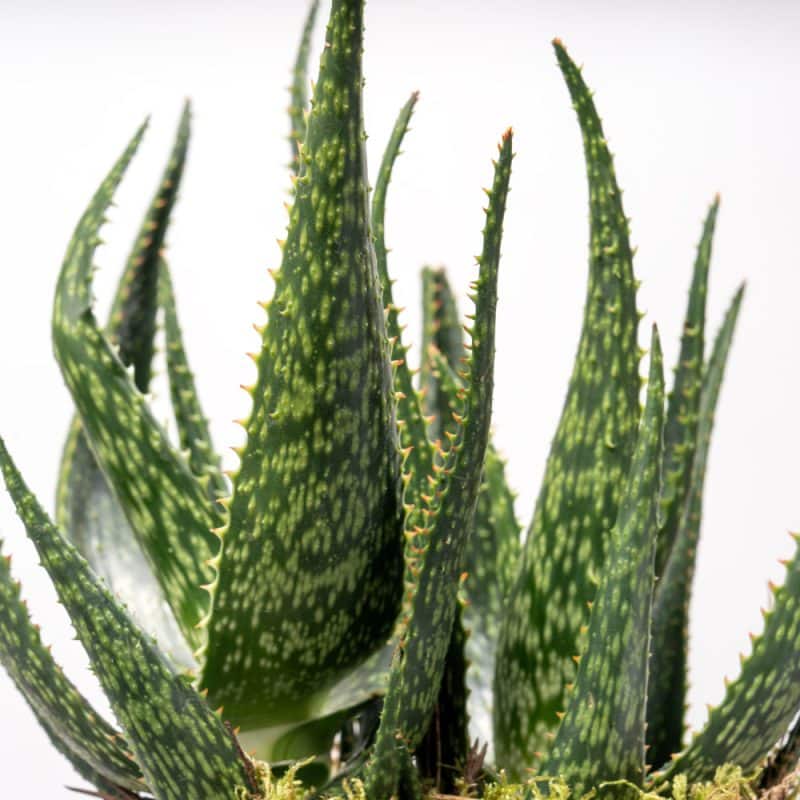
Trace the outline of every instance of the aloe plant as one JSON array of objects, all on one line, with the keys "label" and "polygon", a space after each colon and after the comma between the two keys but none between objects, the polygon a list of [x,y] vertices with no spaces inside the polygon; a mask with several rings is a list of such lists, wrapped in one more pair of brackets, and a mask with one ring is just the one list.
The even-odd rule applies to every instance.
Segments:
[{"label": "aloe plant", "polygon": [[[108,696],[116,721],[105,721],[60,670],[28,615],[6,560],[0,562],[0,659],[54,744],[101,797],[122,800],[239,800],[296,795],[298,779],[318,796],[419,798],[428,790],[474,795],[496,781],[515,797],[566,785],[574,793],[627,794],[702,783],[727,763],[751,774],[767,763],[759,787],[764,790],[797,765],[795,718],[800,710],[800,554],[790,561],[761,636],[703,731],[684,743],[687,625],[711,428],[744,290],[737,292],[710,350],[705,344],[706,301],[717,201],[712,204],[700,239],[672,392],[666,398],[659,333],[651,329],[646,400],[640,407],[639,313],[628,225],[601,123],[582,75],[558,39],[554,50],[582,130],[590,196],[589,273],[583,325],[570,384],[532,521],[524,538],[491,429],[498,273],[513,154],[511,129],[500,140],[466,326],[443,269],[423,269],[423,358],[418,376],[410,369],[400,310],[394,302],[384,230],[387,190],[418,97],[414,93],[400,111],[370,194],[362,114],[363,0],[333,0],[324,50],[309,109],[306,91],[310,44],[319,4],[310,9],[295,67],[290,112],[293,184],[289,226],[261,341],[239,468],[225,474],[209,433],[184,347],[164,244],[187,155],[192,117],[186,105],[166,169],[122,275],[109,322],[101,326],[92,307],[93,256],[107,210],[146,129],[142,125],[108,173],[77,224],[56,287],[52,324],[54,351],[76,409],[62,458],[55,523],[30,491],[0,438],[0,464],[9,493]],[[157,318],[162,317],[176,440],[155,420],[148,398]]]}]

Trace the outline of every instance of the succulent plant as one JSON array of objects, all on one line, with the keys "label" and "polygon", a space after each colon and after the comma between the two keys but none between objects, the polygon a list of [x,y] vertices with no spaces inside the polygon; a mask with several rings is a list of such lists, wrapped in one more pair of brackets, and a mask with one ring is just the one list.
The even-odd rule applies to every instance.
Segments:
[{"label": "succulent plant", "polygon": [[[191,109],[185,108],[169,163],[123,273],[108,325],[102,329],[92,310],[92,260],[107,209],[145,131],[139,129],[84,211],[66,253],[52,310],[54,350],[77,410],[63,454],[55,524],[24,483],[1,439],[0,464],[9,493],[105,690],[121,730],[103,719],[60,670],[31,622],[6,560],[0,561],[0,659],[52,740],[101,798],[203,800],[295,796],[299,777],[319,795],[384,798],[506,790],[521,798],[566,785],[574,794],[656,791],[706,782],[726,763],[753,775],[765,764],[760,789],[780,781],[796,766],[800,693],[800,556],[794,557],[753,650],[704,729],[684,748],[687,624],[710,432],[744,289],[735,295],[709,354],[705,345],[705,307],[717,202],[712,203],[700,240],[672,391],[666,398],[658,332],[651,330],[646,400],[641,408],[636,282],[621,195],[592,95],[561,42],[553,43],[583,134],[590,198],[589,281],[578,353],[532,521],[523,539],[502,462],[491,440],[495,315],[501,243],[512,161],[512,131],[499,142],[466,334],[444,271],[423,270],[423,358],[418,378],[409,369],[399,309],[393,301],[384,228],[387,188],[417,97],[402,107],[370,195],[364,152],[361,69],[363,0],[333,0],[324,53],[308,114],[307,67],[317,4],[310,9],[295,69],[291,107],[293,194],[283,259],[267,311],[239,468],[224,474],[199,402],[182,340],[163,243],[188,152]],[[162,315],[177,442],[155,420],[148,399],[158,314]]]}]

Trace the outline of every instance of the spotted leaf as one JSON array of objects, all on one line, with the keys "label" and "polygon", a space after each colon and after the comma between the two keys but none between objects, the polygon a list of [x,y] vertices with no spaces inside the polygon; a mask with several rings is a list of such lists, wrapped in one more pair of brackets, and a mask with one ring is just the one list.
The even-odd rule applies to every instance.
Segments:
[{"label": "spotted leaf", "polygon": [[735,297],[715,342],[711,356],[703,371],[701,398],[698,410],[699,417],[689,491],[665,571],[657,583],[653,616],[653,640],[648,693],[648,762],[656,767],[664,765],[682,746],[688,685],[688,616],[700,528],[704,482],[714,416],[727,360],[743,295],[743,286]]},{"label": "spotted leaf", "polygon": [[495,675],[494,729],[497,758],[515,776],[534,764],[537,753],[543,750],[565,704],[565,686],[575,679],[574,655],[579,651],[580,630],[587,622],[587,605],[596,593],[595,575],[600,575],[633,451],[639,414],[639,391],[636,292],[628,230],[611,157],[589,89],[559,40],[554,42],[556,56],[571,95],[583,135],[589,187],[590,227],[589,277],[582,330],[565,404],[546,465],[544,478],[522,555],[521,564],[501,627]]},{"label": "spotted leaf", "polygon": [[292,160],[290,165],[294,174],[298,175],[300,168],[300,150],[306,134],[306,116],[308,112],[308,66],[312,39],[319,7],[319,0],[312,0],[308,11],[295,61],[290,88],[290,104],[289,108],[290,130],[289,140],[292,154]]},{"label": "spotted leaf", "polygon": [[[104,800],[140,800],[141,795],[126,789],[97,771],[92,765],[85,761],[60,738],[48,721],[34,710],[34,714],[39,724],[44,730],[53,746],[71,765],[77,774],[96,789]],[[66,787],[73,790],[83,792],[72,787]]]},{"label": "spotted leaf", "polygon": [[458,601],[458,585],[464,562],[464,553],[477,501],[490,427],[493,381],[494,340],[497,281],[503,220],[510,176],[512,153],[511,130],[503,137],[486,215],[484,243],[476,289],[476,310],[472,338],[472,356],[461,397],[460,428],[446,454],[431,501],[430,530],[424,533],[425,549],[412,602],[410,617],[394,659],[373,755],[366,771],[368,796],[388,797],[396,790],[407,753],[418,746],[429,725],[439,692]]},{"label": "spotted leaf", "polygon": [[612,533],[603,573],[592,608],[585,653],[581,656],[575,686],[569,695],[566,709],[544,770],[545,774],[562,776],[578,797],[605,781],[626,780],[638,786],[643,785],[645,764],[645,714],[655,550],[659,524],[658,513],[659,507],[664,409],[664,386],[661,350],[657,332],[653,328],[647,399],[632,460],[615,527]]},{"label": "spotted leaf", "polygon": [[689,296],[689,301],[681,339],[680,353],[672,390],[669,397],[664,436],[663,493],[663,528],[658,540],[656,555],[656,574],[662,576],[682,517],[694,459],[703,371],[705,315],[709,269],[714,230],[720,201],[716,198],[707,215],[697,253]]},{"label": "spotted leaf", "polygon": [[263,336],[246,442],[234,486],[209,631],[207,662],[202,684],[242,729],[303,719],[312,713],[331,685],[387,641],[399,610],[402,591],[402,511],[400,503],[400,469],[392,379],[380,289],[369,226],[362,117],[362,1],[335,0],[307,129],[282,263]]},{"label": "spotted leaf", "polygon": [[[789,565],[785,587],[777,592],[775,610],[768,616],[763,636],[755,643],[752,655],[743,665],[740,677],[729,686],[723,703],[712,712],[707,726],[682,755],[668,765],[668,775],[686,771],[689,780],[704,780],[713,776],[715,767],[722,763],[736,763],[747,772],[753,769],[786,731],[800,707],[800,693],[798,689],[800,654],[800,556]],[[727,313],[705,370],[697,436],[697,446],[687,503],[675,543],[656,594],[653,623],[654,649],[651,665],[652,682],[648,707],[648,723],[663,725],[663,730],[650,734],[651,752],[648,756],[654,766],[663,766],[681,746],[684,728],[683,713],[686,704],[688,616],[700,528],[704,480],[716,405],[743,295],[743,286],[737,293]]]},{"label": "spotted leaf", "polygon": [[[514,496],[507,484],[503,462],[490,440],[486,455],[483,479],[475,512],[473,529],[466,546],[465,568],[468,575],[461,588],[466,603],[461,615],[468,634],[466,639],[468,702],[471,737],[490,743],[492,739],[491,725],[493,702],[493,683],[497,637],[506,599],[518,567],[521,529],[514,514]],[[431,353],[430,344],[445,356],[449,366],[445,381],[432,371],[432,360],[426,357],[421,374],[430,422],[429,427],[431,438],[438,439],[443,436],[441,420],[453,422],[452,411],[456,406],[456,392],[461,382],[457,373],[463,371],[463,362],[466,352],[463,342],[463,327],[455,298],[443,270],[423,269],[423,341],[429,345],[424,352]],[[444,427],[452,433],[452,425]]]},{"label": "spotted leaf", "polygon": [[[401,446],[407,453],[403,471],[407,474],[404,502],[418,510],[423,506],[421,496],[429,490],[428,478],[432,474],[433,450],[428,440],[419,394],[414,387],[408,361],[409,347],[402,341],[403,327],[400,323],[400,308],[394,303],[391,279],[388,268],[388,251],[385,240],[385,214],[387,193],[395,163],[409,125],[419,95],[414,92],[399,113],[383,156],[373,192],[371,219],[375,243],[376,260],[386,318],[387,333],[393,345],[394,385],[396,393]],[[409,524],[417,524],[418,515],[410,515]]]},{"label": "spotted leaf", "polygon": [[173,673],[149,637],[140,630],[92,571],[73,545],[64,538],[51,522],[20,476],[3,443],[0,439],[0,468],[19,515],[70,617],[110,703],[128,738],[130,746],[148,785],[159,800],[185,800],[190,797],[207,800],[232,796],[237,786],[248,787],[248,776],[234,740],[221,721],[185,679]]},{"label": "spotted leaf", "polygon": [[203,412],[184,346],[168,264],[163,258],[159,270],[159,304],[163,310],[167,368],[173,412],[175,416],[181,449],[188,453],[189,465],[193,473],[207,485],[207,494],[212,501],[229,495],[229,488],[221,470],[221,461],[213,446],[207,420]]},{"label": "spotted leaf", "polygon": [[422,315],[423,319],[422,332],[423,356],[420,369],[420,385],[424,401],[424,412],[429,418],[429,437],[433,440],[445,439],[445,431],[453,432],[456,426],[452,416],[451,399],[444,396],[434,372],[432,360],[428,356],[431,346],[443,354],[451,368],[457,373],[463,371],[463,361],[466,355],[463,339],[463,326],[455,298],[443,268],[425,267],[422,272]]},{"label": "spotted leaf", "polygon": [[63,673],[48,648],[41,641],[38,628],[31,623],[26,606],[20,597],[20,586],[13,581],[10,570],[10,559],[0,557],[0,661],[38,718],[49,720],[47,731],[51,738],[105,779],[132,790],[145,789],[141,771],[130,755],[128,746],[120,734],[102,718]]},{"label": "spotted leaf", "polygon": [[212,571],[206,563],[219,546],[210,530],[216,521],[202,487],[182,458],[174,451],[106,336],[100,331],[92,311],[91,296],[92,257],[99,240],[98,232],[115,190],[144,132],[142,127],[101,185],[77,226],[67,251],[57,287],[53,311],[53,339],[55,353],[94,453],[150,563],[186,639],[194,648],[203,642],[202,631],[196,627],[208,610],[208,593],[202,586],[210,581]]},{"label": "spotted leaf", "polygon": [[[129,611],[146,630],[153,635],[175,663],[184,667],[194,666],[191,654],[162,590],[120,505],[101,470],[85,436],[80,418],[76,416],[72,422],[62,457],[56,505],[57,521],[95,571],[127,606]],[[123,364],[132,368],[137,389],[143,393],[149,390],[158,301],[159,261],[171,213],[181,181],[190,136],[190,108],[187,102],[182,115],[172,152],[157,191],[141,227],[115,296],[106,335],[111,343],[116,345]]]}]

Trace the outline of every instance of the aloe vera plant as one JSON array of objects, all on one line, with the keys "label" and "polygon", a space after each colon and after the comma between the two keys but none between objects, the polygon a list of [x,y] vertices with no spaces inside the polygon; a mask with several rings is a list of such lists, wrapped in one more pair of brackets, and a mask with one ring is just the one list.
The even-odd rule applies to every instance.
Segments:
[{"label": "aloe vera plant", "polygon": [[[466,326],[443,269],[423,269],[422,364],[415,376],[392,288],[384,229],[388,186],[418,97],[414,93],[400,111],[370,194],[364,149],[362,70],[363,0],[333,0],[318,77],[308,109],[307,73],[317,2],[310,8],[295,68],[290,111],[293,185],[288,231],[264,325],[239,468],[225,474],[209,433],[184,347],[164,244],[187,155],[192,114],[185,108],[167,167],[127,262],[107,325],[99,324],[92,307],[93,256],[106,212],[146,129],[138,130],[91,199],[67,248],[52,309],[54,351],[77,410],[63,452],[55,522],[32,494],[0,438],[0,463],[7,489],[107,694],[117,721],[104,720],[60,670],[30,619],[6,560],[0,561],[0,660],[54,744],[99,796],[119,800],[243,800],[296,795],[296,778],[318,796],[418,798],[428,791],[474,795],[498,782],[510,796],[534,796],[559,782],[574,793],[635,794],[708,781],[726,763],[753,774],[766,764],[759,787],[765,789],[796,767],[800,684],[800,554],[792,560],[752,652],[701,733],[684,743],[687,625],[711,428],[744,291],[737,292],[711,347],[706,347],[706,295],[718,200],[709,209],[699,244],[672,391],[666,396],[659,333],[650,330],[645,403],[640,407],[639,313],[628,226],[602,126],[583,76],[558,39],[553,46],[582,131],[591,202],[589,272],[582,333],[533,519],[522,537],[503,463],[490,437],[499,257],[513,161],[511,129],[500,140]],[[162,318],[176,442],[156,420],[148,401],[158,317]]]}]

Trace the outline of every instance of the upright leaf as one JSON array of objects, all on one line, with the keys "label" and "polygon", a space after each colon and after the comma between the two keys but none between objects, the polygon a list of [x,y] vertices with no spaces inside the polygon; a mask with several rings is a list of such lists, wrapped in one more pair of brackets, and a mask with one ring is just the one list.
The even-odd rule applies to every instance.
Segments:
[{"label": "upright leaf", "polygon": [[166,357],[171,399],[181,448],[188,453],[189,465],[193,473],[207,483],[207,492],[211,501],[229,495],[229,489],[221,469],[221,461],[213,446],[207,420],[203,412],[183,343],[183,338],[177,315],[177,311],[172,283],[167,262],[162,258],[159,273],[159,303],[164,313],[164,327],[166,343]]},{"label": "upright leaf", "polygon": [[306,130],[306,115],[308,111],[308,65],[311,47],[311,43],[319,7],[319,0],[312,0],[307,15],[295,61],[290,89],[290,104],[289,108],[290,128],[290,134],[289,138],[292,154],[291,169],[296,176],[300,170],[300,149],[305,138]]},{"label": "upright leaf", "polygon": [[[140,624],[159,641],[161,646],[177,664],[187,667],[193,666],[192,657],[162,590],[120,505],[101,470],[85,436],[80,417],[75,415],[62,456],[56,506],[57,521],[95,571],[124,603]],[[123,364],[132,368],[137,389],[143,393],[149,390],[158,303],[159,263],[171,214],[181,182],[190,136],[190,107],[187,101],[182,114],[170,158],[138,234],[115,295],[106,332],[110,342],[116,345]]]},{"label": "upright leaf", "polygon": [[188,798],[227,798],[234,794],[236,787],[248,787],[248,777],[234,740],[220,720],[184,678],[174,675],[153,643],[132,621],[73,546],[57,530],[21,478],[0,438],[0,467],[17,510],[72,622],[117,717],[122,725],[149,787],[159,800],[184,800]]},{"label": "upright leaf", "polygon": [[[493,704],[493,683],[497,638],[506,600],[518,567],[521,530],[514,513],[514,496],[507,484],[503,462],[490,440],[486,455],[483,479],[475,512],[473,528],[466,546],[465,565],[467,577],[461,588],[466,604],[461,614],[467,632],[466,651],[469,667],[467,672],[468,702],[471,736],[491,745],[491,724]],[[432,370],[432,360],[427,356],[423,361],[421,379],[429,416],[429,430],[432,439],[447,438],[446,431],[453,432],[452,412],[457,406],[455,393],[460,381],[456,373],[463,371],[463,359],[466,353],[463,342],[463,327],[455,298],[443,269],[425,268],[423,272],[423,341],[445,355],[451,371],[447,380],[440,380]]]},{"label": "upright leaf", "polygon": [[[800,554],[788,563],[785,585],[775,591],[775,606],[766,615],[763,634],[754,641],[752,654],[743,662],[740,676],[729,685],[722,703],[712,711],[707,724],[683,753],[666,765],[664,778],[685,772],[690,780],[703,780],[713,775],[715,764],[734,763],[747,772],[755,768],[784,734],[800,708]],[[659,766],[680,747],[684,721],[671,706],[682,712],[686,697],[686,648],[688,612],[702,508],[703,486],[714,413],[743,294],[741,288],[734,298],[715,343],[704,378],[697,449],[687,507],[656,600],[653,621],[658,647],[653,660],[653,684],[647,717],[666,726],[665,735],[653,738],[652,764]]]},{"label": "upright leaf", "polygon": [[663,528],[659,536],[656,553],[656,575],[661,576],[666,566],[670,550],[678,534],[678,528],[683,512],[690,481],[696,443],[704,357],[704,336],[707,287],[712,244],[719,203],[718,196],[709,209],[698,248],[681,341],[680,353],[672,390],[669,397],[664,436],[663,492]]},{"label": "upright leaf", "polygon": [[[401,446],[407,454],[403,467],[407,476],[404,503],[419,510],[423,504],[421,496],[429,491],[428,478],[432,474],[433,450],[429,442],[419,396],[413,385],[408,359],[409,348],[402,340],[403,329],[399,317],[401,310],[394,302],[392,288],[393,281],[388,272],[388,251],[385,240],[385,214],[387,193],[396,160],[408,129],[418,96],[415,91],[400,111],[384,153],[376,181],[372,200],[371,223],[374,236],[377,268],[382,290],[382,300],[386,313],[386,329],[391,342],[399,429]],[[419,514],[409,520],[409,524],[416,524]]]},{"label": "upright leaf", "polygon": [[639,404],[636,291],[627,223],[607,144],[589,91],[579,71],[559,41],[555,42],[556,56],[570,92],[583,135],[589,187],[590,223],[589,277],[582,332],[563,412],[554,438],[517,577],[501,628],[495,676],[495,741],[498,760],[515,776],[533,765],[535,754],[545,749],[547,738],[565,705],[565,686],[573,681],[581,628],[587,623],[587,604],[593,599],[618,508],[635,441]]},{"label": "upright leaf", "polygon": [[[664,574],[657,585],[653,616],[653,642],[651,662],[651,680],[648,696],[648,762],[657,767],[664,765],[682,746],[687,687],[688,617],[700,529],[704,483],[711,436],[719,394],[743,296],[743,286],[735,295],[715,342],[711,355],[704,372],[695,457],[686,505]],[[744,767],[740,761],[725,757],[717,763],[735,763]],[[783,730],[772,736],[767,748],[776,742]],[[714,744],[715,750],[719,754],[721,745]]]},{"label": "upright leaf", "polygon": [[128,753],[128,747],[119,733],[102,718],[63,673],[49,650],[41,641],[38,628],[31,623],[26,606],[20,597],[20,586],[13,581],[9,567],[10,559],[0,557],[0,661],[14,683],[39,719],[49,720],[47,731],[51,738],[106,779],[132,790],[144,789],[141,771]]},{"label": "upright leaf", "polygon": [[576,796],[581,796],[604,781],[625,780],[642,787],[645,771],[645,714],[655,550],[659,524],[658,518],[664,411],[664,388],[662,358],[657,331],[653,330],[647,400],[623,496],[588,628],[588,645],[580,660],[577,679],[544,770],[545,774],[563,776]]},{"label": "upright leaf", "polygon": [[468,698],[466,649],[468,636],[463,623],[463,609],[457,604],[440,682],[439,690],[425,734],[413,753],[420,777],[431,784],[439,793],[452,794],[457,792],[457,780],[467,758],[470,739],[467,705]]},{"label": "upright leaf", "polygon": [[430,418],[429,435],[432,440],[443,439],[445,431],[454,432],[455,425],[451,415],[452,409],[449,398],[445,397],[434,373],[429,353],[431,344],[445,356],[451,368],[457,373],[463,371],[463,360],[466,354],[463,341],[463,328],[455,297],[449,284],[444,269],[425,267],[422,272],[423,320],[423,357],[420,370],[420,384],[424,400],[424,412]]},{"label": "upright leaf", "polygon": [[657,783],[683,773],[691,781],[709,780],[721,763],[736,763],[746,774],[756,769],[785,734],[800,710],[800,548],[787,566],[787,575],[783,586],[775,590],[773,610],[765,613],[766,620],[763,633],[754,639],[752,652],[743,662],[740,675],[728,685],[722,704],[712,710],[706,725],[683,752],[672,761],[662,773],[653,777]]},{"label": "upright leaf", "polygon": [[69,246],[59,278],[53,310],[53,339],[55,353],[94,453],[150,563],[186,639],[193,647],[202,644],[202,632],[196,628],[208,609],[208,594],[203,587],[212,575],[206,563],[219,545],[210,530],[216,522],[203,490],[183,459],[174,451],[108,340],[99,329],[92,310],[91,295],[92,257],[99,240],[98,233],[115,190],[144,132],[142,127],[104,181],[79,222]]},{"label": "upright leaf", "polygon": [[521,528],[514,513],[514,496],[507,484],[503,460],[490,442],[487,452],[482,483],[475,513],[473,529],[466,551],[465,569],[467,576],[462,587],[466,605],[463,611],[463,620],[468,633],[466,652],[469,664],[467,679],[469,694],[468,706],[472,736],[485,743],[492,743],[492,719],[494,704],[493,682],[499,633],[510,591],[519,565]]},{"label": "upright leaf", "polygon": [[397,788],[404,760],[417,746],[428,728],[439,691],[458,601],[459,577],[463,569],[464,553],[477,501],[489,433],[492,403],[496,293],[502,229],[511,168],[512,140],[509,130],[503,138],[486,216],[483,250],[477,284],[475,323],[472,332],[472,355],[465,390],[461,391],[463,404],[459,431],[447,453],[434,493],[430,530],[425,537],[426,547],[411,608],[410,617],[394,659],[373,755],[366,772],[368,797],[389,797]]},{"label": "upright leaf", "polygon": [[335,0],[308,126],[283,258],[263,338],[247,436],[234,486],[209,631],[207,661],[202,684],[243,729],[300,719],[310,714],[330,685],[387,641],[400,607],[402,588],[402,511],[399,498],[400,472],[391,371],[379,283],[369,227],[361,102],[362,0]]}]

